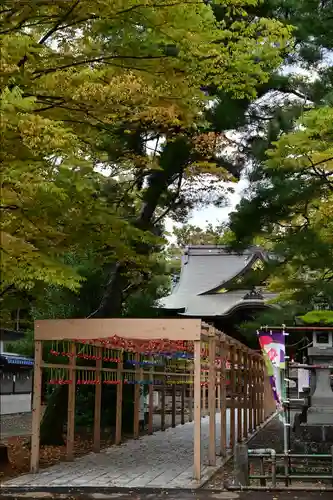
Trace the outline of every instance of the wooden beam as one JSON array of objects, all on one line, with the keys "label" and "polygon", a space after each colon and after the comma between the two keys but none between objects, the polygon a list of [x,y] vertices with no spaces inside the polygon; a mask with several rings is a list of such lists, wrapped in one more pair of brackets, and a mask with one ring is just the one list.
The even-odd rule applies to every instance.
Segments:
[{"label": "wooden beam", "polygon": [[134,339],[158,339],[181,340],[196,340],[200,339],[201,331],[201,319],[172,319],[152,318],[148,319],[136,318],[111,318],[107,319],[72,319],[50,320],[41,320],[35,321],[35,340],[69,340],[80,339],[89,340],[107,338],[115,336]]},{"label": "wooden beam", "polygon": [[200,340],[194,342],[194,479],[200,481],[201,477],[201,344]]},{"label": "wooden beam", "polygon": [[[95,389],[95,394],[94,417],[94,424],[93,447],[93,451],[96,453],[100,452],[100,447],[101,425],[101,415],[102,393],[102,374],[101,370],[102,366],[102,359],[96,359],[96,380],[100,382],[96,384]],[[102,354],[103,348],[98,346],[96,349],[96,354],[97,358],[102,358]]]},{"label": "wooden beam", "polygon": [[40,436],[41,408],[42,373],[41,365],[42,363],[42,341],[35,341],[34,370],[33,393],[32,418],[31,450],[30,471],[33,473],[37,473],[39,469]]}]

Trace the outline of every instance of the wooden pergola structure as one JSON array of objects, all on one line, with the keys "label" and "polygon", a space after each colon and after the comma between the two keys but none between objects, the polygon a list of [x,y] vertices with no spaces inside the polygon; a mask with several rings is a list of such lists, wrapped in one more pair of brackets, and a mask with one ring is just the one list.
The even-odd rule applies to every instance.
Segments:
[{"label": "wooden pergola structure", "polygon": [[[139,438],[140,388],[144,383],[148,383],[149,407],[148,433],[153,434],[153,387],[160,389],[164,395],[166,387],[171,388],[173,400],[178,389],[182,395],[182,424],[184,420],[185,394],[189,384],[189,421],[194,417],[194,478],[200,481],[202,460],[201,445],[201,418],[209,413],[209,446],[208,461],[211,466],[216,465],[216,412],[221,412],[220,455],[225,456],[227,452],[226,420],[228,408],[230,412],[230,447],[244,439],[275,411],[275,405],[262,356],[198,319],[79,319],[45,320],[35,322],[35,354],[31,454],[31,472],[36,473],[39,469],[42,375],[43,370],[54,371],[53,383],[68,383],[67,460],[74,460],[75,411],[76,388],[79,382],[95,384],[95,406],[93,451],[100,452],[102,383],[116,384],[117,395],[115,445],[120,444],[122,436],[122,406],[123,384],[134,383],[134,409],[133,438]],[[43,361],[43,342],[61,343],[63,351],[60,355],[66,358],[63,362],[47,363]],[[173,354],[186,353],[179,361],[181,368],[176,368],[172,360]],[[161,430],[165,429],[165,417],[162,398]],[[91,361],[89,365],[82,365],[82,357]],[[87,380],[81,381],[83,371],[87,376]],[[105,366],[111,358],[113,367]],[[95,366],[91,366],[92,359],[96,359]],[[128,368],[128,357],[132,360]],[[80,365],[76,362],[80,356]],[[173,414],[172,422],[176,426]]]}]

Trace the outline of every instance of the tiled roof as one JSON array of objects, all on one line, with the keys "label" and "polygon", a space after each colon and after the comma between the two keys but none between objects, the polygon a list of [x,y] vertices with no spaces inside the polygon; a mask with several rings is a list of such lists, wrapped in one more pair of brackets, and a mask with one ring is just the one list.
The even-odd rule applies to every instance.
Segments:
[{"label": "tiled roof", "polygon": [[260,247],[251,247],[242,253],[228,252],[226,248],[222,246],[205,245],[188,247],[185,251],[182,260],[182,267],[179,281],[169,296],[160,299],[159,307],[169,310],[175,310],[182,314],[192,316],[221,316],[229,314],[232,310],[241,305],[263,305],[274,296],[265,293],[263,299],[253,298],[244,301],[244,297],[250,290],[239,290],[222,293],[214,293],[218,289],[222,289],[224,283],[230,282],[231,279],[237,276],[256,258],[265,260],[269,257]]}]

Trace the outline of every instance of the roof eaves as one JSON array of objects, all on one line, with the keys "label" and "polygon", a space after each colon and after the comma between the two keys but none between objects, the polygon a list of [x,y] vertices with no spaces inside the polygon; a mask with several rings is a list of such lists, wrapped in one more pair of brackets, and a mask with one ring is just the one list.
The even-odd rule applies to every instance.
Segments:
[{"label": "roof eaves", "polygon": [[255,252],[244,266],[244,268],[226,281],[225,281],[221,283],[217,286],[198,295],[200,295],[213,294],[218,292],[221,288],[227,288],[229,284],[230,285],[232,281],[243,276],[250,269],[254,262],[260,258],[264,259],[264,257],[261,253],[257,252]]}]

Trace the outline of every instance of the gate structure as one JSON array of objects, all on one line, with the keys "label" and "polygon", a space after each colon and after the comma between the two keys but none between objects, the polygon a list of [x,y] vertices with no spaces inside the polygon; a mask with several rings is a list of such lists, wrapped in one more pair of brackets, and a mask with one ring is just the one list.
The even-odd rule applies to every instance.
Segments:
[{"label": "gate structure", "polygon": [[[68,460],[74,460],[75,414],[75,403],[77,387],[81,384],[95,384],[95,402],[93,450],[98,453],[100,448],[102,384],[115,384],[117,393],[115,443],[120,444],[122,440],[122,397],[124,384],[134,384],[134,402],[133,439],[139,438],[141,389],[144,384],[148,387],[148,433],[153,434],[153,415],[156,405],[154,394],[160,402],[161,430],[165,430],[166,395],[170,394],[172,402],[172,426],[176,427],[176,411],[181,411],[181,424],[185,423],[185,412],[189,421],[194,420],[194,479],[200,481],[202,469],[201,418],[209,415],[209,442],[208,463],[212,466],[216,465],[216,455],[226,457],[229,449],[233,449],[236,443],[246,440],[275,410],[275,404],[262,356],[198,319],[125,319],[79,319],[45,320],[35,322],[35,353],[31,456],[31,472],[37,473],[39,465],[42,379],[50,374],[49,384],[68,384],[68,408],[66,448]],[[43,345],[46,341],[51,346],[50,353],[57,357],[54,363],[46,363],[43,359]],[[216,442],[216,421],[221,425],[220,440]],[[180,409],[176,405],[177,395],[180,400]],[[220,412],[220,419],[215,418]]]}]

